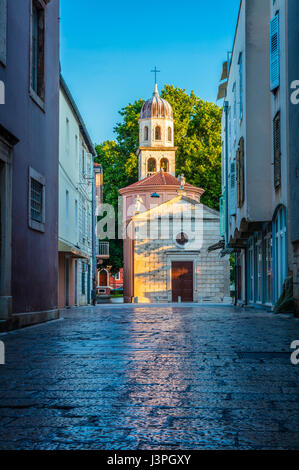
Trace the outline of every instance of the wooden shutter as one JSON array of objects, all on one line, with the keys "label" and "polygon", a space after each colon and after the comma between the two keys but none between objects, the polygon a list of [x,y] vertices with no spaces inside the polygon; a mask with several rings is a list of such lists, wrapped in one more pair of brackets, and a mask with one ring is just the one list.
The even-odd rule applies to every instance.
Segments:
[{"label": "wooden shutter", "polygon": [[278,112],[275,117],[273,123],[273,134],[274,156],[274,185],[275,189],[279,188],[281,184],[281,127],[280,112]]},{"label": "wooden shutter", "polygon": [[280,47],[279,40],[280,42],[279,27],[280,22],[279,19],[279,13],[277,13],[275,17],[271,20],[270,25],[270,88],[272,92],[279,87],[280,83]]},{"label": "wooden shutter", "polygon": [[244,170],[244,138],[242,137],[239,142],[239,147],[237,151],[236,159],[237,165],[237,199],[238,207],[240,208],[243,206],[244,202],[245,191]]}]

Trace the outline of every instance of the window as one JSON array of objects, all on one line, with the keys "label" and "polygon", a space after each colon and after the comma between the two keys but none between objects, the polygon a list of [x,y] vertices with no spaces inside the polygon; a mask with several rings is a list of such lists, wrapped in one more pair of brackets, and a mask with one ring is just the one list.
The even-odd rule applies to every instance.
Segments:
[{"label": "window", "polygon": [[240,120],[242,119],[243,115],[243,55],[244,54],[240,53],[239,58],[239,63],[238,61],[239,67],[239,91],[240,109]]},{"label": "window", "polygon": [[188,236],[183,232],[182,232],[178,234],[176,238],[176,242],[179,246],[183,247],[187,244],[189,240],[188,241]]},{"label": "window", "polygon": [[36,95],[42,100],[44,99],[44,63],[45,43],[44,32],[45,12],[44,8],[39,0],[32,0],[31,34],[31,88]]},{"label": "window", "polygon": [[78,159],[77,161],[78,158],[78,137],[79,136],[75,135],[75,158],[77,163]]},{"label": "window", "polygon": [[236,87],[236,83],[234,83],[232,91],[233,95],[233,112],[234,130],[234,142],[236,141],[237,133],[237,102]]},{"label": "window", "polygon": [[69,120],[70,119],[66,118],[66,152],[69,153],[70,147],[70,129]]},{"label": "window", "polygon": [[115,274],[114,277],[116,281],[120,281],[120,272],[119,272]]},{"label": "window", "polygon": [[66,190],[65,208],[65,222],[68,227],[69,221],[69,192],[70,191]]},{"label": "window", "polygon": [[0,0],[0,60],[2,64],[6,65],[6,52],[7,22],[7,0]]},{"label": "window", "polygon": [[[228,110],[228,140],[229,154],[231,154],[232,146],[232,118],[231,107],[229,107]],[[222,153],[224,156],[224,149],[223,147],[223,153]],[[224,147],[224,144],[223,145]]]},{"label": "window", "polygon": [[274,156],[274,184],[275,190],[279,188],[281,184],[281,129],[280,116],[280,112],[278,112],[275,117],[273,121],[273,134]]},{"label": "window", "polygon": [[229,202],[230,214],[235,216],[236,212],[236,163],[234,160],[230,165],[230,195]]},{"label": "window", "polygon": [[82,226],[83,237],[85,240],[86,234],[86,209],[84,206],[83,211]]},{"label": "window", "polygon": [[78,231],[78,202],[79,201],[75,200],[75,228],[76,238],[78,241],[78,235],[77,237]]},{"label": "window", "polygon": [[161,140],[161,128],[160,126],[156,126],[155,131],[155,140]]},{"label": "window", "polygon": [[90,241],[91,229],[91,212],[88,212],[87,228],[87,235],[88,241]]},{"label": "window", "polygon": [[37,172],[32,168],[30,166],[29,171],[29,227],[35,230],[43,232],[45,231],[45,178]]},{"label": "window", "polygon": [[242,137],[239,142],[239,147],[237,151],[236,157],[237,175],[237,203],[239,208],[243,207],[245,197],[244,176],[244,138]]},{"label": "window", "polygon": [[164,158],[162,158],[160,163],[160,167],[163,171],[168,172],[169,170],[169,163],[168,159]]},{"label": "window", "polygon": [[156,172],[157,171],[156,168],[156,160],[154,158],[150,158],[148,161],[148,165],[147,163],[148,169],[148,174],[151,174]]},{"label": "window", "polygon": [[270,90],[275,91],[280,85],[280,44],[279,27],[280,29],[279,13],[277,13],[275,17],[271,20],[270,25]]},{"label": "window", "polygon": [[86,154],[84,148],[82,148],[82,174],[85,175],[86,171]]},{"label": "window", "polygon": [[145,125],[144,132],[144,140],[147,141],[148,141],[149,133],[148,127],[146,126]]},{"label": "window", "polygon": [[82,295],[85,295],[86,293],[86,266],[83,262],[82,264],[82,268],[81,279],[81,291]]},{"label": "window", "polygon": [[172,131],[171,127],[168,127],[168,141],[172,142],[170,141],[172,141]]},{"label": "window", "polygon": [[42,222],[42,198],[43,186],[37,181],[33,179],[31,181],[31,219],[38,222]]}]

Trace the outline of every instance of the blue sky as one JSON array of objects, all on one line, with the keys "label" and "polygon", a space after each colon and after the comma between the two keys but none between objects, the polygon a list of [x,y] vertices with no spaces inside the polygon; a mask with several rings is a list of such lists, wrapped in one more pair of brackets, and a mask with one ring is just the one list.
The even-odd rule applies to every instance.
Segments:
[{"label": "blue sky", "polygon": [[215,102],[222,61],[226,59],[226,54],[232,47],[240,0],[196,0],[152,2],[113,0],[61,0],[61,63],[63,75],[77,103],[93,141],[97,143],[113,138],[113,127],[119,119],[118,111],[127,104],[141,98],[146,99],[152,95],[154,78],[150,71],[156,65],[161,72],[158,76],[159,90],[165,83],[184,88],[188,93],[192,90],[203,99]]}]

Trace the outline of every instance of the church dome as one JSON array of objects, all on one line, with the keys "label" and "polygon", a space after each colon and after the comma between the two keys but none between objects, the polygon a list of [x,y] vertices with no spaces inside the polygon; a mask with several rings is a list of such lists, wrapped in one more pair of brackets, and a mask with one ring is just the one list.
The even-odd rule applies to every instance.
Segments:
[{"label": "church dome", "polygon": [[173,111],[171,106],[166,100],[162,99],[159,95],[157,84],[156,83],[154,92],[152,98],[148,99],[144,104],[142,108],[140,117],[141,119],[160,118],[164,118],[173,119]]}]

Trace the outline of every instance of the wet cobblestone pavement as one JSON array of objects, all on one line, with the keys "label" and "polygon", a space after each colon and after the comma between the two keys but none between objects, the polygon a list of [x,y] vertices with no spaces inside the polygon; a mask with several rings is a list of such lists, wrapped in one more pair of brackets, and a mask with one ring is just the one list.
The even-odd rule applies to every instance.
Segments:
[{"label": "wet cobblestone pavement", "polygon": [[237,311],[229,307],[151,307],[99,306],[94,308],[73,309],[63,313],[63,320],[0,336],[6,347],[6,366],[0,366],[0,449],[150,449],[299,449],[299,366],[293,366],[290,361],[290,343],[299,338],[299,320],[261,311]]}]

